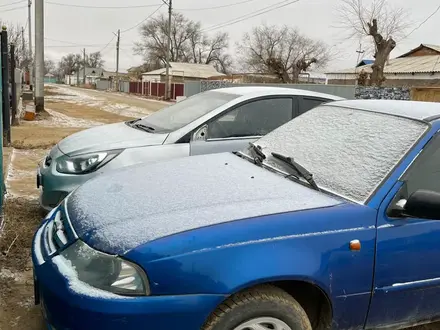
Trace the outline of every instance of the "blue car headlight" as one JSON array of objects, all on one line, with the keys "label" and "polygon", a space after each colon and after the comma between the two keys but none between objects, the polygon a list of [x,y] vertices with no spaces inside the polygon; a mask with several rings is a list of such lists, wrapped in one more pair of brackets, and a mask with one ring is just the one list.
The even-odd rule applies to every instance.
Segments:
[{"label": "blue car headlight", "polygon": [[80,240],[73,244],[59,254],[69,261],[76,272],[79,280],[93,287],[116,294],[130,296],[149,295],[150,291],[147,277],[144,271],[138,266],[119,257],[103,253],[92,248]]},{"label": "blue car headlight", "polygon": [[61,158],[57,160],[56,169],[58,172],[66,174],[84,174],[92,172],[103,166],[120,154],[123,150],[114,150],[110,151],[100,152],[95,153],[87,154],[71,157],[67,157]]}]

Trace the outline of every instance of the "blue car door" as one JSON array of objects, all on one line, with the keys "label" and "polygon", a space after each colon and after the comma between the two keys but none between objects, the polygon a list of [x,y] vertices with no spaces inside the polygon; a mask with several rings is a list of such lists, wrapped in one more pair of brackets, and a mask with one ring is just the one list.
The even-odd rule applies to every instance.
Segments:
[{"label": "blue car door", "polygon": [[377,232],[377,244],[374,283],[374,289],[367,321],[366,328],[376,328],[386,325],[412,325],[417,322],[432,320],[440,316],[440,221],[435,219],[425,219],[403,216],[399,209],[399,205],[404,205],[409,196],[418,189],[423,189],[440,192],[440,133],[436,133],[425,146],[419,155],[401,177],[388,194],[382,204],[378,213]]}]

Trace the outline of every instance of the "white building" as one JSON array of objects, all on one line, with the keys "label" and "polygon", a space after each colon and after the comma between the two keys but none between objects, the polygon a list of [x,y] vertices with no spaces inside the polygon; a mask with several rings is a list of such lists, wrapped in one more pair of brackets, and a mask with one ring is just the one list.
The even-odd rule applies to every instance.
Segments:
[{"label": "white building", "polygon": [[[205,80],[213,76],[220,76],[224,74],[218,72],[212,65],[206,64],[183,63],[175,62],[170,62],[170,68],[169,73],[172,81],[179,81],[177,82],[188,80]],[[159,69],[148,72],[142,74],[142,81],[161,82],[166,82],[166,68]]]}]

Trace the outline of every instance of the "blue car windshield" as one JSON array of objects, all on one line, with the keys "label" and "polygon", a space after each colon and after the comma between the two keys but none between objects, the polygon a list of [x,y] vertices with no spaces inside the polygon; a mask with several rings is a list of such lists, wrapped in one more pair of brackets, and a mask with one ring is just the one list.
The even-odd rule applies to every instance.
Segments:
[{"label": "blue car windshield", "polygon": [[168,133],[181,128],[221,106],[222,106],[236,98],[240,97],[240,95],[215,91],[209,91],[197,94],[177,103],[164,108],[136,122],[138,124],[153,128],[155,133]]},{"label": "blue car windshield", "polygon": [[[316,183],[320,188],[340,196],[359,203],[365,203],[381,183],[418,140],[430,127],[426,123],[386,114],[327,105],[322,105],[309,111],[280,127],[253,143],[262,147],[262,151],[267,157],[265,163],[284,172],[289,172],[288,168],[271,156],[272,152],[292,157],[295,161],[311,172]],[[250,147],[243,152],[249,155],[254,155]]]}]

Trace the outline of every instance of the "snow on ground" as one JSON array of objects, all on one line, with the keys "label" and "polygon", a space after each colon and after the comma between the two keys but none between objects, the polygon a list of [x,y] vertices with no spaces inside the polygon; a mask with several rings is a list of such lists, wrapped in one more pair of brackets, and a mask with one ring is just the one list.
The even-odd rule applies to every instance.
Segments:
[{"label": "snow on ground", "polygon": [[7,193],[5,199],[16,197],[31,199],[35,200],[38,197],[39,191],[36,187],[36,171],[37,165],[44,157],[47,154],[48,150],[40,149],[30,149],[32,150],[18,149],[13,148],[11,156],[11,160],[9,165],[5,182]]},{"label": "snow on ground", "polygon": [[[45,96],[45,100],[61,101],[93,107],[109,112],[128,117],[132,117],[136,118],[143,117],[150,114],[150,110],[144,108],[132,106],[121,102],[116,102],[110,101],[105,97],[104,93],[96,93],[96,96],[92,96],[85,92],[75,89],[58,85],[50,85],[61,95],[51,95]],[[93,90],[86,90],[89,92]]]},{"label": "snow on ground", "polygon": [[103,123],[96,121],[75,118],[65,115],[53,110],[47,108],[45,109],[51,116],[51,117],[41,120],[28,122],[29,125],[43,126],[48,127],[70,127],[87,128],[96,126],[103,125]]}]

